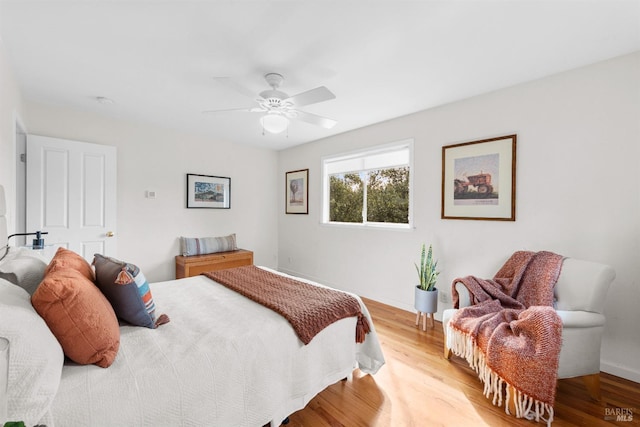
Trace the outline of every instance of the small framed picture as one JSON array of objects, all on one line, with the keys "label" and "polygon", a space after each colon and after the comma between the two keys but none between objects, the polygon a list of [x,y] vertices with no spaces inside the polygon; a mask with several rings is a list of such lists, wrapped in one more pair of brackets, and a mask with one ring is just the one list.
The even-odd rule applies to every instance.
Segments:
[{"label": "small framed picture", "polygon": [[500,137],[456,144],[442,147],[442,192],[441,215],[442,219],[459,219],[515,221],[516,197],[516,134]]},{"label": "small framed picture", "polygon": [[230,209],[230,188],[231,178],[225,177],[191,174],[187,174],[187,208],[205,208]]},{"label": "small framed picture", "polygon": [[286,214],[308,214],[308,183],[309,169],[303,169],[294,171],[286,172],[286,181],[285,185],[286,197]]}]

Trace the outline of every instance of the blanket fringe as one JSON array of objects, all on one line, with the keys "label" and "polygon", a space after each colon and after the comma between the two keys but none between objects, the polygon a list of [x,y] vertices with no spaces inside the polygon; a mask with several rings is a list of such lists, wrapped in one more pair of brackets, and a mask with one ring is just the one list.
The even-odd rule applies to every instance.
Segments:
[{"label": "blanket fringe", "polygon": [[[507,382],[487,366],[484,355],[471,336],[451,327],[451,325],[447,328],[447,343],[454,354],[465,359],[469,365],[478,375],[484,386],[483,395],[489,399],[493,393],[492,405],[500,407],[504,404],[506,414],[525,419],[545,422],[550,427],[553,421],[554,413],[553,406],[533,398],[523,393],[512,385],[509,387]],[[512,398],[515,403],[515,414],[511,414],[508,403]],[[506,388],[505,398],[503,399],[502,387]],[[511,390],[515,391],[515,396],[511,396]]]}]

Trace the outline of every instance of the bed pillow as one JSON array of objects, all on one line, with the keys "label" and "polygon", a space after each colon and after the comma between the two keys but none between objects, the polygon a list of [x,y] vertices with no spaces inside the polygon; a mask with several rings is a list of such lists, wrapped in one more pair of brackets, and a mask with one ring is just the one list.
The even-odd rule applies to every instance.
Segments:
[{"label": "bed pillow", "polygon": [[189,256],[222,252],[237,250],[236,239],[235,233],[227,236],[217,237],[193,238],[181,237],[181,254],[184,256]]},{"label": "bed pillow", "polygon": [[95,278],[93,270],[90,264],[80,255],[73,251],[60,246],[45,271],[45,275],[57,269],[63,269],[70,268],[77,271],[90,280],[93,281]]},{"label": "bed pillow", "polygon": [[112,305],[117,317],[132,325],[145,327],[153,329],[162,324],[167,323],[169,319],[166,315],[156,316],[156,309],[149,285],[144,275],[137,266],[112,258],[95,253],[93,263],[96,273],[96,284]]},{"label": "bed pillow", "polygon": [[9,368],[7,396],[8,410],[8,419],[24,421],[27,426],[36,425],[47,414],[59,387],[64,358],[60,345],[44,321],[31,305],[29,294],[23,289],[5,280],[0,279],[0,336],[9,340]]},{"label": "bed pillow", "polygon": [[110,366],[114,361],[118,351],[120,339],[119,325],[113,309],[110,304],[93,282],[76,270],[70,268],[64,269],[58,268],[46,275],[31,298],[32,305],[44,320],[59,342],[66,356],[75,362],[81,364],[95,364],[104,368]]},{"label": "bed pillow", "polygon": [[41,281],[42,281],[47,264],[41,257],[29,250],[27,251],[19,250],[14,252],[10,252],[7,257],[0,262],[0,277],[26,290],[31,296]]}]

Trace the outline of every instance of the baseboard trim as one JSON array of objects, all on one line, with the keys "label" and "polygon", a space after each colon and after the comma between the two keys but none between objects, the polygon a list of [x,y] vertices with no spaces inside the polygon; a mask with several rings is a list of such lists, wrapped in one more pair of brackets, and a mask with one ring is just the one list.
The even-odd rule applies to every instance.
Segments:
[{"label": "baseboard trim", "polygon": [[601,361],[601,371],[635,382],[640,383],[640,371],[632,369],[609,362],[605,361]]}]

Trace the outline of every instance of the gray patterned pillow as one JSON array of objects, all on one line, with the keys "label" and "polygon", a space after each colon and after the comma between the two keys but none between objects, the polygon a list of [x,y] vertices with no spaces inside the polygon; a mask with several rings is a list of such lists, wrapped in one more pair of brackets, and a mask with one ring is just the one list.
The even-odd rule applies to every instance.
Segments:
[{"label": "gray patterned pillow", "polygon": [[95,254],[93,262],[96,274],[96,286],[100,289],[112,306],[117,317],[133,325],[153,329],[169,321],[168,316],[164,315],[156,316],[156,308],[147,279],[136,265],[124,262],[114,258],[104,256],[100,254]]},{"label": "gray patterned pillow", "polygon": [[194,238],[180,237],[181,254],[184,256],[188,256],[230,251],[237,250],[236,239],[235,233],[226,236],[218,237]]}]

